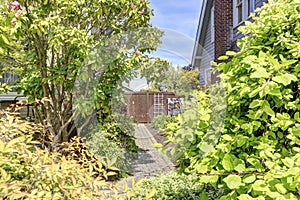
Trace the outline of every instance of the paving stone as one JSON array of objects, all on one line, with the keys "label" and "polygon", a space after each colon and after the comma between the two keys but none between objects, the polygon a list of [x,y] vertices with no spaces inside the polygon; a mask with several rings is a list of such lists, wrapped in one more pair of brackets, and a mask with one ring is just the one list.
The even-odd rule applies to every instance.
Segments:
[{"label": "paving stone", "polygon": [[119,181],[117,184],[122,185],[126,182],[130,188],[133,177],[136,181],[142,178],[151,177],[156,176],[156,175],[169,172],[175,169],[173,164],[169,158],[169,157],[161,153],[160,150],[153,147],[154,144],[157,143],[151,132],[147,128],[144,124],[137,124],[135,128],[135,133],[136,143],[139,148],[137,159],[133,162],[131,171],[132,169],[133,176],[127,178]]}]

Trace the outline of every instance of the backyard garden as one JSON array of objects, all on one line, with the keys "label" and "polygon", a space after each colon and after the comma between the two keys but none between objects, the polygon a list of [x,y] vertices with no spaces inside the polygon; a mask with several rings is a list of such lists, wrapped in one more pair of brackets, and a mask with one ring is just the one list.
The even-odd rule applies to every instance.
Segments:
[{"label": "backyard garden", "polygon": [[[168,77],[179,80],[169,67],[169,63],[162,59],[153,59],[148,55],[159,47],[163,32],[151,25],[150,20],[153,13],[148,0],[55,0],[32,0],[8,1],[0,2],[0,53],[1,73],[14,73],[19,79],[11,84],[1,83],[0,89],[2,93],[15,89],[27,97],[27,105],[33,106],[34,118],[29,120],[19,118],[16,104],[13,112],[8,109],[0,111],[0,199],[185,199],[256,200],[281,199],[300,199],[300,72],[300,0],[281,0],[271,1],[255,11],[239,30],[245,36],[237,42],[238,52],[230,51],[213,63],[213,71],[220,74],[218,83],[205,87],[197,87],[197,83],[188,83],[188,93],[183,89],[177,90],[186,98],[182,112],[173,117],[161,115],[154,118],[150,128],[160,134],[155,146],[171,158],[176,166],[175,171],[166,173],[120,185],[120,180],[133,175],[129,169],[139,150],[134,136],[135,122],[126,115],[126,105],[122,83],[129,81],[139,73],[151,83],[162,83],[172,89],[175,80],[160,80],[162,71]],[[196,71],[182,70],[180,77],[197,77]],[[160,90],[162,85],[154,84],[152,89]]]}]

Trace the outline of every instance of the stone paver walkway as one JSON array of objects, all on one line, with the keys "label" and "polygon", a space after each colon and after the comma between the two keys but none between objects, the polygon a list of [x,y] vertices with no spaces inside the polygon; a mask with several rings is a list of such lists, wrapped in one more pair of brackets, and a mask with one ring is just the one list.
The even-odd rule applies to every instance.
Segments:
[{"label": "stone paver walkway", "polygon": [[144,124],[138,124],[135,131],[136,143],[139,147],[138,158],[133,164],[133,172],[135,176],[151,176],[157,174],[157,173],[166,172],[170,171],[174,169],[174,165],[173,164],[167,155],[161,153],[159,149],[153,147],[154,144],[157,143],[155,139],[151,133]]},{"label": "stone paver walkway", "polygon": [[124,179],[119,182],[119,185],[122,185],[122,183],[127,182],[130,188],[132,178],[136,180],[142,178],[154,176],[158,174],[163,173],[169,172],[175,169],[173,164],[170,159],[167,155],[161,153],[159,149],[153,147],[154,144],[157,143],[155,139],[151,133],[144,124],[138,124],[135,128],[135,133],[136,143],[139,147],[137,159],[132,163],[131,169],[134,176]]}]

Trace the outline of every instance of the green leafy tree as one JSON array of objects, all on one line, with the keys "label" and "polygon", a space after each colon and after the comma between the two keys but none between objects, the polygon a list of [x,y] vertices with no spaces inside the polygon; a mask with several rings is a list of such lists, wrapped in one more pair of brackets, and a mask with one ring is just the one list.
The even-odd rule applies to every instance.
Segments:
[{"label": "green leafy tree", "polygon": [[[15,84],[24,95],[29,97],[29,101],[34,103],[35,113],[39,122],[43,123],[48,132],[53,138],[54,146],[68,139],[75,132],[73,105],[74,98],[73,93],[74,83],[82,64],[93,49],[110,44],[108,40],[126,32],[135,30],[142,26],[151,29],[149,22],[152,12],[149,2],[137,0],[128,1],[122,0],[107,0],[103,1],[87,0],[47,0],[43,1],[37,0],[21,0],[17,2],[2,1],[0,9],[0,61],[4,66],[3,71],[8,70],[18,74],[20,80]],[[147,41],[152,41],[153,45],[144,47],[137,51],[137,42],[118,50],[115,60],[105,64],[105,72],[101,74],[101,87],[105,88],[104,92],[96,90],[97,108],[106,110],[110,108],[108,103],[111,97],[111,91],[116,81],[122,77],[128,69],[138,65],[143,52],[155,49],[155,45],[159,40],[160,32],[154,31],[153,37],[158,36],[153,40],[148,36]],[[140,38],[139,45],[143,42]],[[109,52],[103,52],[109,56]]]},{"label": "green leafy tree", "polygon": [[141,76],[146,78],[148,83],[151,87],[150,91],[164,92],[162,91],[171,92],[175,92],[178,96],[182,97],[186,97],[190,95],[194,89],[196,89],[199,84],[199,71],[186,67],[181,69],[180,66],[174,67],[166,60],[159,58],[146,62],[140,69],[139,73],[140,71]]},{"label": "green leafy tree", "polygon": [[146,59],[145,61],[139,69],[138,72],[141,76],[146,78],[148,86],[149,85],[154,85],[154,87],[158,87],[157,85],[165,80],[167,75],[169,71],[172,67],[170,62],[166,60],[159,58],[149,58],[151,59]]}]

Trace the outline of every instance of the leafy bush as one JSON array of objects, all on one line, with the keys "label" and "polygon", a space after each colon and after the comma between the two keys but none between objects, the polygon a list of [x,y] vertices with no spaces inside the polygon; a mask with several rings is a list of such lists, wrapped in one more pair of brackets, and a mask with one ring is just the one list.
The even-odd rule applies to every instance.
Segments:
[{"label": "leafy bush", "polygon": [[83,139],[78,137],[73,137],[70,142],[65,142],[60,145],[58,150],[57,151],[64,156],[69,160],[74,160],[84,168],[86,168],[93,171],[95,177],[101,177],[105,179],[106,180],[115,180],[119,172],[119,169],[115,167],[115,159],[110,160],[106,159],[105,162],[101,159],[98,159],[98,156],[94,154],[93,153],[87,146]]},{"label": "leafy bush", "polygon": [[[205,132],[206,123],[201,125],[201,119],[198,125],[199,129],[190,137],[194,138],[183,155],[186,165],[182,165],[183,172],[193,172],[205,175],[199,179],[205,183],[219,183],[225,194],[221,199],[300,199],[300,150],[299,146],[300,138],[300,95],[299,91],[300,77],[300,46],[300,26],[299,22],[300,4],[299,0],[278,0],[270,2],[251,15],[253,22],[246,22],[246,26],[240,28],[240,32],[247,36],[237,42],[240,52],[227,52],[227,56],[221,56],[219,60],[226,60],[230,58],[230,62],[218,64],[218,69],[223,71],[221,79],[225,86],[227,97],[226,115],[223,127],[218,112],[212,112],[207,118],[208,128]],[[215,135],[212,140],[207,140],[214,131]],[[209,98],[213,104],[213,94]],[[180,126],[175,133],[175,135],[181,130]],[[212,108],[208,105],[206,113]],[[215,176],[204,176],[208,173]],[[218,124],[215,128],[213,123]]]},{"label": "leafy bush", "polygon": [[[200,147],[198,143],[200,142],[199,138],[202,138],[201,142],[211,143],[213,142],[209,141],[219,136],[216,131],[212,131],[209,127],[211,123],[211,115],[213,111],[219,113],[219,117],[222,117],[221,113],[225,106],[217,106],[218,103],[222,103],[217,97],[218,88],[214,88],[214,91],[202,91],[194,90],[194,98],[190,101],[185,101],[186,107],[185,112],[180,114],[171,122],[167,123],[167,124],[164,130],[166,133],[168,139],[166,142],[167,144],[171,143],[173,145],[165,145],[164,150],[166,151],[170,151],[170,155],[176,160],[179,165],[179,171],[183,170],[192,162],[190,159],[191,156],[200,156],[205,152],[200,152],[198,151]],[[211,96],[213,99],[214,105],[211,104]],[[215,118],[214,121],[218,121]],[[195,154],[195,149],[197,151]]]},{"label": "leafy bush", "polygon": [[[112,175],[116,174],[114,171],[105,169],[100,163],[96,166],[94,162],[86,161],[87,157],[83,156],[82,152],[75,154],[80,156],[73,160],[75,151],[67,151],[72,153],[67,157],[57,152],[51,152],[46,149],[41,149],[39,142],[33,140],[32,134],[43,131],[43,127],[30,122],[24,121],[9,115],[5,115],[1,118],[0,135],[0,199],[16,199],[20,198],[33,199],[89,199],[104,198],[105,194],[99,189],[106,186],[105,179]],[[73,142],[68,148],[74,150],[77,143]],[[95,173],[95,166],[99,168]],[[98,175],[101,170],[102,175]]]},{"label": "leafy bush", "polygon": [[139,198],[145,199],[147,195],[151,193],[152,199],[159,200],[179,200],[186,199],[184,200],[205,199],[215,199],[222,194],[222,191],[217,189],[210,185],[205,185],[199,182],[199,177],[192,175],[180,175],[174,172],[169,173],[161,175],[157,177],[143,180],[138,184],[135,190],[135,196],[130,199],[141,199]]},{"label": "leafy bush", "polygon": [[97,132],[92,134],[90,138],[88,138],[87,142],[87,146],[90,151],[103,163],[107,166],[114,166],[121,170],[123,171],[121,172],[128,172],[128,167],[130,163],[130,157],[126,156],[125,149],[120,147],[120,146],[113,142],[107,139],[103,133],[101,132]]},{"label": "leafy bush", "polygon": [[131,152],[137,152],[138,148],[135,142],[134,133],[134,123],[129,119],[127,119],[121,116],[110,116],[105,121],[105,122],[100,125],[100,129],[103,134],[104,134],[106,138],[115,143],[120,147],[125,149]]},{"label": "leafy bush", "polygon": [[174,118],[170,117],[172,116],[168,116],[161,114],[163,115],[159,115],[154,118],[151,124],[152,127],[156,129],[161,130],[165,128],[166,128],[166,126],[167,124],[172,122],[173,120],[174,122]]}]

